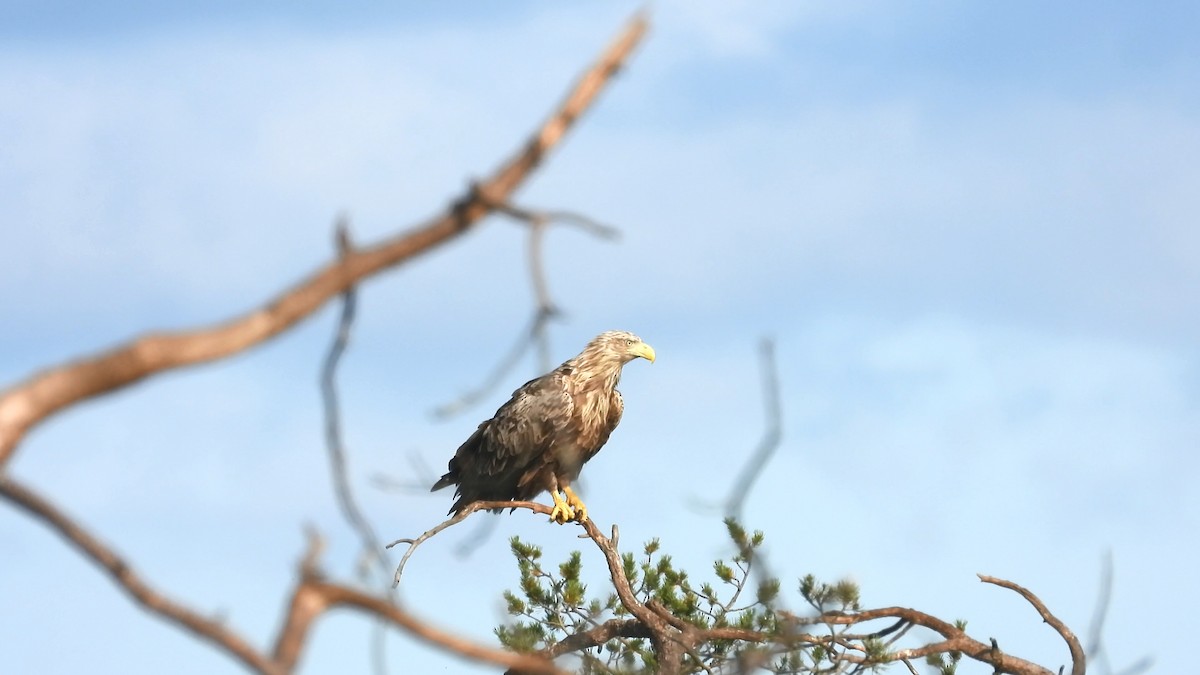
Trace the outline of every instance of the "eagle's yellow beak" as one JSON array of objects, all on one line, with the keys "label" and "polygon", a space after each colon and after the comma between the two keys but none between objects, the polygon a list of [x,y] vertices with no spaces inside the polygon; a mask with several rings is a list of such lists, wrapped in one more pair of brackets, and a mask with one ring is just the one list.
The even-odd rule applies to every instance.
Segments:
[{"label": "eagle's yellow beak", "polygon": [[656,355],[654,349],[644,342],[639,342],[631,347],[631,352],[635,357],[639,356],[653,363],[656,359]]}]

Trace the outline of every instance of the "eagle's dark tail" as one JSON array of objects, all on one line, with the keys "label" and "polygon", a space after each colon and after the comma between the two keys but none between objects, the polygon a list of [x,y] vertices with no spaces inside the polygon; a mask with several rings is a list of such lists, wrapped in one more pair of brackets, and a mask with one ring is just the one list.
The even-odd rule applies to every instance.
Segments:
[{"label": "eagle's dark tail", "polygon": [[443,475],[432,487],[430,491],[433,492],[458,483],[459,478],[457,470],[452,470]]},{"label": "eagle's dark tail", "polygon": [[455,454],[448,463],[448,471],[431,487],[431,492],[439,490],[452,485],[460,484],[462,475],[461,464],[465,459],[470,465],[470,457],[478,452],[477,446],[481,442],[483,431],[488,424],[484,423],[457,449]]},{"label": "eagle's dark tail", "polygon": [[489,423],[484,422],[476,430],[457,450],[454,457],[448,462],[448,471],[431,487],[431,492],[455,485],[457,489],[455,494],[456,500],[448,513],[458,514],[472,502],[488,499],[504,500],[510,497],[506,495],[491,497],[490,493],[496,490],[488,490],[486,485],[481,485],[479,479],[473,477],[478,473],[475,469],[476,459],[480,452],[479,447],[483,440],[483,433]]}]

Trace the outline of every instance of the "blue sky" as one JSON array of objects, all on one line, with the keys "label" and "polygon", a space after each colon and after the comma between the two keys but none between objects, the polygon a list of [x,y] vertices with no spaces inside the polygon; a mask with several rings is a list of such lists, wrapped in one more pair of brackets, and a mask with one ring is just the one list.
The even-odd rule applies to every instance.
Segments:
[{"label": "blue sky", "polygon": [[[629,68],[519,197],[526,206],[576,209],[623,229],[617,244],[564,228],[548,235],[550,289],[568,315],[551,333],[556,359],[565,359],[601,329],[633,329],[658,349],[658,364],[632,363],[622,382],[628,409],[622,427],[585,473],[584,496],[597,521],[619,523],[626,547],[656,536],[698,575],[724,550],[719,518],[692,505],[721,497],[762,430],[755,343],[765,334],[778,342],[785,440],[745,511],[749,526],[766,530],[774,567],[784,576],[854,577],[870,606],[902,604],[969,621],[973,633],[1054,668],[1068,657],[1056,637],[1020,599],[977,583],[975,572],[1008,577],[1038,592],[1069,625],[1086,634],[1105,550],[1114,552],[1116,581],[1106,643],[1118,665],[1152,654],[1161,673],[1185,672],[1188,608],[1199,601],[1191,573],[1200,508],[1194,487],[1200,443],[1200,117],[1200,11],[1191,3],[975,3],[765,2],[658,2],[651,35]],[[150,330],[205,325],[255,306],[329,257],[331,222],[345,212],[359,241],[374,241],[435,212],[517,146],[636,6],[523,2],[456,11],[414,3],[359,6],[217,3],[200,11],[156,3],[4,3],[0,12],[0,260],[0,382],[14,382],[38,369]],[[328,309],[294,332],[226,363],[167,375],[72,410],[31,434],[10,470],[59,501],[137,565],[149,580],[265,644],[274,631],[309,521],[329,535],[328,572],[353,578],[356,542],[339,520],[325,468],[316,375],[335,318]],[[411,480],[413,455],[439,470],[463,437],[539,366],[527,361],[484,405],[444,422],[428,411],[476,384],[508,347],[532,309],[522,228],[495,219],[459,242],[364,285],[354,343],[341,375],[354,480],[383,538],[410,536],[439,521],[450,495],[380,492],[367,479],[378,473]],[[0,607],[6,664],[20,672],[235,673],[235,662],[145,615],[44,528],[0,508]],[[517,578],[505,542],[517,533],[560,557],[583,542],[528,515],[511,515],[471,557],[453,554],[471,525],[427,543],[410,566],[404,600],[439,624],[486,640],[502,615],[500,592]],[[305,658],[306,673],[367,671],[369,628],[356,615],[325,617]],[[475,672],[400,635],[388,645],[397,660],[431,672]],[[602,560],[584,546],[584,567],[598,573]]]}]

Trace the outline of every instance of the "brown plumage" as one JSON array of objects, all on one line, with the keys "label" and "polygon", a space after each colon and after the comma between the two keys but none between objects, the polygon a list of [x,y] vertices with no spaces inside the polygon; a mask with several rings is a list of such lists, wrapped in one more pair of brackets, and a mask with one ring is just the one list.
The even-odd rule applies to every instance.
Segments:
[{"label": "brown plumage", "polygon": [[654,362],[655,351],[634,334],[611,330],[592,339],[581,353],[549,373],[524,384],[459,447],[448,466],[448,472],[431,488],[435,491],[456,484],[456,500],[449,512],[457,513],[475,501],[529,500],[544,491],[550,491],[554,502],[553,521],[587,520],[587,509],[569,485],[578,478],[582,466],[602,448],[621,419],[624,399],[616,388],[624,365],[638,356]]}]

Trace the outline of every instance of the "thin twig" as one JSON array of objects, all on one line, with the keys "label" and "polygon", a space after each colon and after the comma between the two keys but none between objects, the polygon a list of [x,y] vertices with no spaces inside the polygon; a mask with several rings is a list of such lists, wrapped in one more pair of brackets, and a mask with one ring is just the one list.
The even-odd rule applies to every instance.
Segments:
[{"label": "thin twig", "polygon": [[[348,475],[346,451],[342,433],[336,375],[340,360],[348,345],[357,307],[357,286],[351,285],[342,294],[342,308],[334,338],[322,366],[320,380],[325,418],[325,436],[334,490],[342,515],[359,535],[363,547],[382,565],[382,547],[373,528],[364,516],[355,499]],[[347,222],[343,219],[337,224],[336,233],[339,256],[346,257],[351,251]]]},{"label": "thin twig", "polygon": [[1101,579],[1099,593],[1089,630],[1089,634],[1086,651],[1089,662],[1095,664],[1099,661],[1103,666],[1103,672],[1112,672],[1103,649],[1103,630],[1107,615],[1111,598],[1113,579],[1113,561],[1111,548],[1105,554],[1102,560]]},{"label": "thin twig", "polygon": [[726,513],[739,521],[748,494],[767,463],[778,447],[782,436],[782,419],[778,375],[774,357],[774,345],[772,340],[765,338],[760,343],[761,368],[766,418],[766,430],[755,452],[744,466],[726,503]]},{"label": "thin twig", "polygon": [[493,200],[487,192],[480,190],[477,194],[495,211],[529,225],[528,264],[535,301],[535,308],[529,324],[521,331],[515,344],[478,387],[463,394],[455,400],[437,407],[433,413],[435,417],[446,418],[473,406],[499,386],[528,350],[531,344],[537,344],[539,366],[542,371],[548,371],[554,363],[547,328],[551,320],[561,317],[561,311],[551,298],[543,261],[542,249],[545,231],[550,224],[557,223],[572,225],[604,239],[617,239],[619,230],[577,213],[559,210],[545,211],[522,208],[505,201]]},{"label": "thin twig", "polygon": [[[1088,662],[1103,675],[1114,675],[1110,658],[1104,645],[1103,630],[1110,607],[1114,578],[1113,553],[1108,549],[1103,558],[1099,594],[1089,630],[1089,636],[1086,651]],[[1121,671],[1117,671],[1118,675],[1138,675],[1152,667],[1154,661],[1152,657],[1146,656]]]},{"label": "thin twig", "polygon": [[542,332],[547,322],[553,317],[553,313],[537,308],[527,327],[521,332],[515,344],[479,387],[464,394],[455,400],[436,408],[433,412],[434,417],[447,418],[472,406],[494,390],[504,379]]},{"label": "thin twig", "polygon": [[526,509],[539,513],[550,515],[552,511],[551,507],[536,502],[520,501],[479,501],[467,505],[463,510],[415,538],[402,538],[387,544],[385,548],[390,549],[400,544],[409,544],[408,548],[403,555],[395,571],[393,579],[393,586],[398,586],[409,559],[419,546],[429,539],[452,526],[462,522],[477,511],[509,508],[514,510],[519,508]]},{"label": "thin twig", "polygon": [[538,345],[538,349],[540,370],[544,372],[551,369],[553,360],[550,347],[547,327],[550,321],[560,315],[560,311],[550,297],[542,259],[542,244],[546,221],[538,220],[531,224],[529,236],[529,264],[537,305],[533,328],[531,335]]}]

